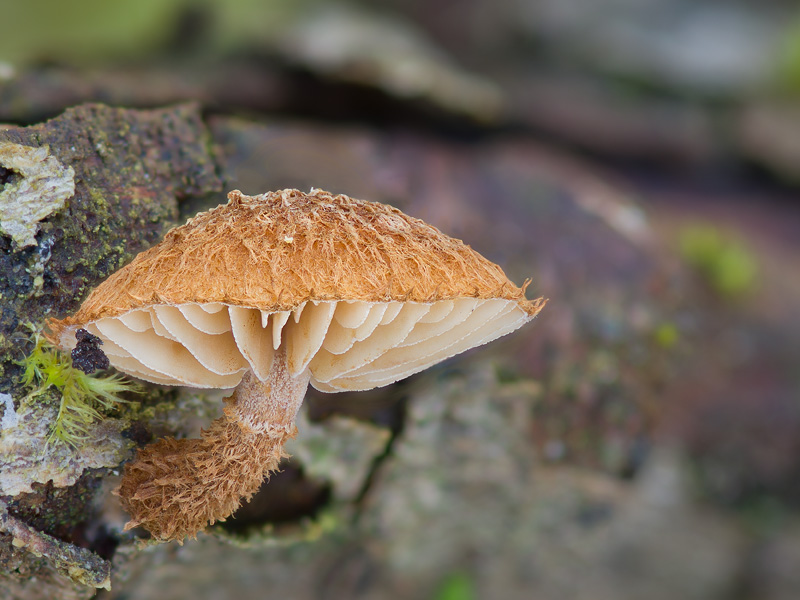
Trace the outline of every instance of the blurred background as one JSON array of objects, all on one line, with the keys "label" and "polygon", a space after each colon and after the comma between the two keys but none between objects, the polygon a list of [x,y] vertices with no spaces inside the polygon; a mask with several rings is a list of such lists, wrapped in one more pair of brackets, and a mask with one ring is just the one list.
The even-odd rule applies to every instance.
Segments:
[{"label": "blurred background", "polygon": [[[497,263],[519,284],[530,276],[529,297],[545,296],[551,301],[532,326],[389,388],[358,395],[312,393],[291,461],[237,517],[194,542],[139,549],[108,506],[90,516],[110,531],[113,590],[96,595],[104,599],[312,598],[789,600],[800,597],[800,157],[800,7],[788,0],[387,0],[383,2],[312,0],[140,0],[136,2],[0,0],[0,124],[31,127],[87,101],[145,110],[196,102],[222,187],[253,194],[286,187],[315,187],[394,205],[463,240]],[[177,222],[225,199],[220,193],[179,198]],[[92,598],[95,591],[65,585],[47,597]],[[186,395],[176,405],[186,412],[212,400]],[[184,435],[189,425],[150,425]],[[81,544],[95,549],[84,522]]]}]

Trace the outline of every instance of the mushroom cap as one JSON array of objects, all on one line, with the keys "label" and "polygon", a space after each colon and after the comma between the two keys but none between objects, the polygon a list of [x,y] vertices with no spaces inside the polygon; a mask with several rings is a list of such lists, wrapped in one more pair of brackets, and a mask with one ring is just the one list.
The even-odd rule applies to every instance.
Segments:
[{"label": "mushroom cap", "polygon": [[369,389],[394,382],[457,353],[510,332],[533,318],[545,304],[541,298],[530,302],[499,268],[463,243],[387,205],[359,200],[322,191],[284,190],[251,197],[232,191],[228,203],[200,214],[168,232],[162,242],[139,255],[96,288],[72,317],[48,322],[52,337],[65,349],[75,347],[75,331],[81,327],[104,340],[103,350],[117,369],[151,382],[199,387],[234,387],[248,368],[265,380],[276,348],[286,343],[290,372],[310,371],[312,385],[322,391]]}]

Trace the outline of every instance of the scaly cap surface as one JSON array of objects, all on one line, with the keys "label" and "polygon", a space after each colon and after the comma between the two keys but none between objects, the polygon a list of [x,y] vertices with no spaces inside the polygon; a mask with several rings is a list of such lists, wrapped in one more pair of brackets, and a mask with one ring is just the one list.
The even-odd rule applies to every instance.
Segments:
[{"label": "scaly cap surface", "polygon": [[369,302],[406,301],[426,302],[461,297],[514,299],[531,316],[539,311],[539,303],[526,300],[523,291],[508,280],[501,268],[486,259],[459,240],[444,235],[439,230],[388,205],[349,198],[319,190],[306,194],[297,190],[284,190],[251,197],[236,191],[229,193],[229,202],[194,217],[184,225],[172,229],[161,243],[142,253],[95,289],[75,315],[61,322],[65,325],[86,323],[152,304],[221,303],[273,311],[292,310],[308,300],[360,300]]},{"label": "scaly cap surface", "polygon": [[[206,212],[171,230],[161,243],[144,252],[97,287],[75,315],[48,325],[61,346],[70,348],[75,328],[85,327],[105,340],[104,348],[115,367],[153,382],[215,387],[234,386],[249,367],[261,378],[272,364],[268,347],[288,343],[292,373],[311,367],[312,385],[324,391],[382,386],[472,346],[505,334],[536,316],[544,301],[529,301],[498,267],[460,241],[387,205],[363,201],[322,191],[284,190],[251,197],[232,191],[228,203]],[[451,328],[456,336],[448,340],[441,334]],[[430,361],[415,354],[419,351],[429,352]]]}]

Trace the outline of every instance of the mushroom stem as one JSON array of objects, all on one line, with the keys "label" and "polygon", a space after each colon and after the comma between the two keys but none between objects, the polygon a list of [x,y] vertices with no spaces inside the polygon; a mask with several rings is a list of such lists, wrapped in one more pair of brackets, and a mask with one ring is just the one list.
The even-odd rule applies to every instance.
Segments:
[{"label": "mushroom stem", "polygon": [[265,476],[277,469],[281,458],[287,456],[282,450],[284,443],[296,435],[295,418],[304,397],[309,378],[308,372],[292,377],[287,368],[285,351],[282,347],[276,354],[267,381],[261,381],[249,370],[231,396],[225,399],[224,415],[202,432],[200,439],[183,439],[165,438],[140,450],[135,461],[126,465],[122,481],[117,493],[131,519],[125,526],[125,530],[142,525],[156,538],[163,540],[182,540],[185,536],[193,537],[208,525],[231,515],[244,500],[249,500],[259,488]]}]

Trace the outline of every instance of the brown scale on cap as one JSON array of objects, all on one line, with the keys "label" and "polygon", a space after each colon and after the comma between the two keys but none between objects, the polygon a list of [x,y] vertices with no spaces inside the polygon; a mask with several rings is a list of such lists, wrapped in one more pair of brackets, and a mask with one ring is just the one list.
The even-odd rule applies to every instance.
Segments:
[{"label": "brown scale on cap", "polygon": [[68,325],[96,320],[150,304],[225,303],[273,311],[290,310],[309,300],[415,301],[424,302],[462,297],[492,298],[501,297],[515,301],[532,316],[541,306],[525,299],[524,290],[513,285],[499,268],[459,240],[443,235],[439,230],[388,205],[363,201],[318,190],[308,194],[295,190],[284,190],[251,197],[235,191],[228,193],[229,203],[197,215],[183,226],[172,229],[160,244],[138,255],[132,263],[114,274],[86,300],[78,312],[61,323]]},{"label": "brown scale on cap", "polygon": [[287,190],[251,197],[231,191],[228,203],[201,214],[169,232],[162,243],[141,254],[98,287],[71,318],[50,321],[51,337],[68,350],[76,345],[75,333],[79,328],[99,337],[113,367],[153,383],[211,388],[235,388],[223,415],[197,440],[164,439],[140,451],[135,461],[127,465],[118,494],[132,518],[128,526],[144,525],[157,539],[183,539],[228,516],[257,490],[265,475],[277,468],[285,440],[295,434],[294,420],[308,384],[326,392],[368,389],[392,383],[462,351],[504,335],[531,320],[543,308],[544,300],[527,301],[523,290],[509,281],[501,269],[461,242],[389,206],[318,191]]}]

